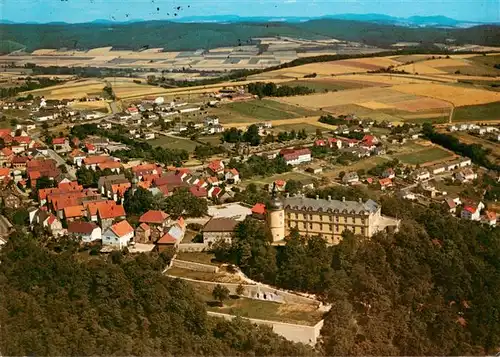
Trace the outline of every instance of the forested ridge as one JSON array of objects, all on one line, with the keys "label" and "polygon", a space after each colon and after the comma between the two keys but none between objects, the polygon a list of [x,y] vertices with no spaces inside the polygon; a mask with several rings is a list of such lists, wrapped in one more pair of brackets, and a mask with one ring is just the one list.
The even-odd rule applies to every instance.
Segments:
[{"label": "forested ridge", "polygon": [[319,19],[298,23],[267,22],[263,23],[178,23],[167,21],[149,21],[127,24],[0,24],[0,31],[3,35],[0,50],[9,51],[25,47],[28,52],[41,48],[71,48],[86,49],[109,46],[121,49],[132,49],[137,50],[146,47],[162,47],[169,51],[188,50],[247,44],[253,37],[284,36],[296,38],[317,39],[334,38],[347,41],[355,41],[386,48],[392,44],[402,41],[417,42],[431,46],[435,43],[445,43],[446,39],[454,38],[458,44],[498,45],[499,26],[486,25],[460,29],[450,28],[415,28],[355,21],[328,19]]},{"label": "forested ridge", "polygon": [[189,284],[161,275],[161,271],[170,258],[167,253],[151,257],[142,254],[134,258],[114,252],[107,261],[101,259],[81,260],[76,253],[77,246],[69,241],[53,242],[44,247],[39,239],[15,233],[0,252],[0,350],[3,355],[73,356],[94,355],[188,356],[203,355],[229,356],[234,355],[313,355],[312,349],[303,345],[292,343],[275,334],[267,327],[254,327],[242,320],[228,321],[208,317],[202,301],[198,299]]},{"label": "forested ridge", "polygon": [[[232,245],[220,244],[214,248],[217,259],[237,264],[252,278],[284,288],[313,293],[333,307],[326,315],[321,339],[316,353],[323,355],[493,355],[500,346],[500,229],[452,217],[439,206],[424,207],[392,197],[382,197],[383,213],[403,219],[398,233],[380,233],[369,239],[347,234],[339,245],[328,247],[320,237],[305,239],[293,233],[284,247],[271,246],[267,229],[261,221],[249,219],[238,225]],[[75,244],[65,240],[57,241],[14,234],[0,252],[0,315],[1,335],[9,337],[0,340],[0,351],[5,355],[305,355],[314,353],[309,348],[287,342],[265,328],[207,318],[205,307],[186,284],[161,275],[160,271],[170,259],[170,254],[132,256],[115,253],[106,259],[82,259]],[[336,197],[347,193],[333,188],[324,193]]]}]

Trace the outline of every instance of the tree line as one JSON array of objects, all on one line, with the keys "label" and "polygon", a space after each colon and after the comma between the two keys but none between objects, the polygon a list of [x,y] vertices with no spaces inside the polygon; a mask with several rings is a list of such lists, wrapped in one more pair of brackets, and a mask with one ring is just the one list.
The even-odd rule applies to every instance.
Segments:
[{"label": "tree line", "polygon": [[[497,277],[500,271],[500,230],[469,221],[460,220],[443,213],[440,206],[423,207],[394,197],[382,197],[383,213],[403,219],[399,231],[390,233],[381,232],[368,239],[346,232],[338,245],[328,247],[322,237],[303,238],[294,230],[283,247],[270,245],[272,238],[264,222],[248,219],[237,226],[232,244],[218,242],[212,247],[217,259],[237,265],[251,278],[283,288],[313,293],[332,306],[325,318],[320,349],[326,355],[473,355],[494,353],[500,344],[500,320],[494,317],[500,313],[500,281]],[[345,191],[336,193],[335,187],[324,193],[348,196]]]},{"label": "tree line", "polygon": [[432,142],[442,146],[456,153],[470,158],[474,163],[489,169],[498,171],[500,170],[500,166],[492,162],[487,156],[491,153],[491,149],[485,148],[479,144],[467,144],[463,143],[457,138],[449,134],[439,133],[435,131],[431,123],[423,123],[422,130],[423,134]]},{"label": "tree line", "polygon": [[140,141],[129,138],[124,127],[119,127],[116,129],[107,130],[98,128],[96,124],[84,124],[75,126],[71,130],[71,135],[82,140],[90,135],[98,135],[117,142],[120,142],[128,146],[128,149],[114,151],[113,155],[122,159],[141,158],[151,161],[162,163],[166,165],[172,165],[181,166],[183,161],[189,160],[189,153],[183,149],[171,149],[160,147],[155,147],[144,141]]},{"label": "tree line", "polygon": [[308,87],[304,86],[297,86],[279,85],[279,86],[272,82],[257,82],[253,83],[248,83],[247,88],[248,92],[261,98],[266,97],[282,97],[311,94],[315,92],[314,90]]},{"label": "tree line", "polygon": [[291,171],[292,167],[286,164],[285,160],[280,156],[273,159],[268,159],[267,157],[255,155],[251,155],[246,161],[237,161],[233,157],[227,165],[228,168],[236,168],[240,174],[241,179],[247,179],[256,176],[270,176],[287,172]]},{"label": "tree line", "polygon": [[28,78],[24,84],[20,86],[12,87],[4,87],[0,88],[0,98],[9,98],[17,96],[20,93],[26,91],[34,90],[56,85],[62,82],[62,81],[52,79],[48,78],[38,78],[35,80]]}]

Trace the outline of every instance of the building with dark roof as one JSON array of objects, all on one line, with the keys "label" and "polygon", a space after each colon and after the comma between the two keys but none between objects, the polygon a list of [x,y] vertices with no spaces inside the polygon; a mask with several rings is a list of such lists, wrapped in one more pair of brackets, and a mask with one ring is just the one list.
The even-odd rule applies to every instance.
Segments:
[{"label": "building with dark roof", "polygon": [[209,247],[217,241],[222,240],[230,244],[236,227],[239,222],[231,218],[213,218],[206,223],[203,229],[203,243]]}]

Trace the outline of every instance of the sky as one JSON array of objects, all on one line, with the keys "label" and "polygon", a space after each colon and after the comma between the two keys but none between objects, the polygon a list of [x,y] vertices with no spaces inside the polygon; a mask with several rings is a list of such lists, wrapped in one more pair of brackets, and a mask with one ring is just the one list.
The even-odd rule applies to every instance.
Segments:
[{"label": "sky", "polygon": [[73,23],[88,22],[97,19],[107,19],[113,21],[126,21],[132,19],[155,20],[166,20],[189,16],[232,15],[247,16],[305,16],[312,17],[326,15],[353,13],[359,14],[374,13],[385,14],[399,17],[444,15],[459,20],[489,22],[500,22],[500,0],[0,0],[0,19],[18,22],[48,22],[61,21]]}]

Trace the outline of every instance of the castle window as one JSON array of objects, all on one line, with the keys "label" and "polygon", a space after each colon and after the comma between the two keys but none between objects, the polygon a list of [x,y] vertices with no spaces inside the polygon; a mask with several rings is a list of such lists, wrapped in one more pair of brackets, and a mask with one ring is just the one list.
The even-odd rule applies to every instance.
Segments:
[{"label": "castle window", "polygon": [[367,219],[363,218],[362,217],[361,222],[363,225],[366,225],[366,220]]},{"label": "castle window", "polygon": [[291,219],[291,214],[289,213],[287,213],[287,218],[290,219]]},{"label": "castle window", "polygon": [[320,227],[321,232],[323,229],[323,225],[321,222]]},{"label": "castle window", "polygon": [[365,235],[365,229],[363,226],[361,229],[361,234],[364,235]]},{"label": "castle window", "polygon": [[323,215],[319,215],[320,219],[320,221],[323,221]]},{"label": "castle window", "polygon": [[333,215],[330,215],[330,220],[332,223],[333,219]]},{"label": "castle window", "polygon": [[335,217],[337,224],[339,221],[339,216],[337,216]]},{"label": "castle window", "polygon": [[338,232],[339,231],[339,227],[337,224],[335,227],[335,231]]},{"label": "castle window", "polygon": [[306,226],[306,223],[304,221],[303,223],[303,227],[305,230]]},{"label": "castle window", "polygon": [[309,223],[309,228],[312,229],[313,228],[313,224],[311,223]]},{"label": "castle window", "polygon": [[291,222],[289,219],[288,223],[288,227],[291,227]]},{"label": "castle window", "polygon": [[298,219],[298,215],[299,214],[295,213],[295,219]]}]

